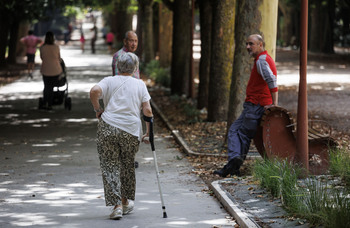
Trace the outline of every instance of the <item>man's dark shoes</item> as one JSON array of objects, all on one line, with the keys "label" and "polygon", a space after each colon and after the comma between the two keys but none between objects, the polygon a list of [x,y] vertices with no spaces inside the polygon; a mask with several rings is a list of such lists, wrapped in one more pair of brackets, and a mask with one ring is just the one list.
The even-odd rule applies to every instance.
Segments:
[{"label": "man's dark shoes", "polygon": [[236,157],[236,158],[231,159],[222,169],[214,171],[213,174],[216,174],[222,177],[225,177],[230,174],[231,175],[236,175],[238,176],[240,174],[239,169],[242,164],[243,164],[243,160],[240,158]]}]

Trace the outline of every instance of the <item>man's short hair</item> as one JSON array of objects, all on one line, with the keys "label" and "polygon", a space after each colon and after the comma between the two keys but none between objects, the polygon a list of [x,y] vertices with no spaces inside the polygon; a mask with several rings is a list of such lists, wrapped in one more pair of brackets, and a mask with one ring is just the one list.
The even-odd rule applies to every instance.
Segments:
[{"label": "man's short hair", "polygon": [[263,43],[263,47],[265,47],[265,42],[263,36],[259,34],[253,34],[250,36],[255,36],[259,41]]},{"label": "man's short hair", "polygon": [[132,33],[137,36],[137,34],[133,31],[129,30],[131,31],[127,31],[125,34],[125,35],[124,39],[128,39],[128,34],[131,33]]}]

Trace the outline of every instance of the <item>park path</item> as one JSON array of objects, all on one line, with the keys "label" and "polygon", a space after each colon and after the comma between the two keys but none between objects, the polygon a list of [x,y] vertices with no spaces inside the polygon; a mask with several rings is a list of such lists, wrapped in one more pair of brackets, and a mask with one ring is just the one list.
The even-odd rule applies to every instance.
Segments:
[{"label": "park path", "polygon": [[107,49],[101,38],[98,42],[97,53],[93,56],[88,49],[82,55],[77,42],[61,47],[61,54],[67,65],[69,95],[72,99],[72,111],[65,110],[64,105],[54,106],[52,112],[37,110],[38,100],[42,95],[43,84],[38,68],[35,72],[32,80],[25,77],[0,88],[0,227],[126,227],[155,227],[159,228],[164,227],[231,227],[236,224],[219,203],[210,193],[207,186],[195,175],[191,172],[191,166],[173,143],[172,135],[155,124],[155,142],[165,203],[168,215],[167,219],[162,218],[162,213],[151,149],[149,145],[141,144],[136,160],[141,164],[137,171],[137,188],[134,212],[119,221],[108,220],[109,208],[105,207],[103,190],[95,142],[96,126],[97,122],[89,100],[88,93],[91,87],[104,77],[110,74],[111,56],[107,54]]}]

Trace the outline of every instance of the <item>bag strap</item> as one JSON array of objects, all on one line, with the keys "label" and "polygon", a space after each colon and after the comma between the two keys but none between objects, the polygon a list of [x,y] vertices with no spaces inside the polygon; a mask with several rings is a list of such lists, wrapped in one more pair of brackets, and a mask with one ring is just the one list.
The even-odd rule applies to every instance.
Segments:
[{"label": "bag strap", "polygon": [[112,97],[116,94],[119,89],[131,78],[126,79],[123,83],[122,81],[122,83],[113,93]]}]

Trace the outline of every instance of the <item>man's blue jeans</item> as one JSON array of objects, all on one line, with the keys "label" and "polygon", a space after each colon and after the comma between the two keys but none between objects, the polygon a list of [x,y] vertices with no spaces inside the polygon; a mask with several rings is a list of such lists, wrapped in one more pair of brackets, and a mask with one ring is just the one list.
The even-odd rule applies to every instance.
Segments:
[{"label": "man's blue jeans", "polygon": [[246,102],[243,105],[243,110],[240,116],[230,127],[228,134],[228,161],[234,158],[238,157],[244,160],[248,152],[251,141],[254,137],[256,133],[258,125],[263,114],[265,110],[263,106],[252,104],[254,103]]}]

